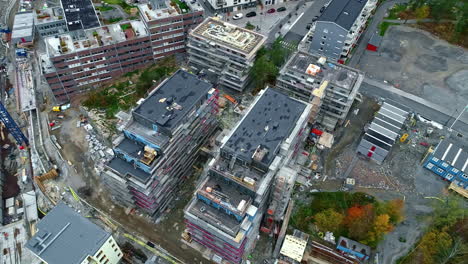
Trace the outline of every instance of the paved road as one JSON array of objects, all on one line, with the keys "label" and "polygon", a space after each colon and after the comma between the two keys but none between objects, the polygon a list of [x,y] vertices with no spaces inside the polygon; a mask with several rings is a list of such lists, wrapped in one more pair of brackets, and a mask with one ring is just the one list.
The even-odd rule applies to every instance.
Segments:
[{"label": "paved road", "polygon": [[[426,118],[446,126],[450,126],[454,121],[459,112],[457,113],[451,112],[444,107],[438,105],[419,97],[375,80],[365,78],[361,86],[359,91],[363,94],[367,96],[381,98],[390,99],[407,106],[417,113]],[[468,111],[462,117],[454,126],[453,129],[458,132],[467,136],[468,130]],[[463,106],[460,106],[460,111]]]},{"label": "paved road", "polygon": [[348,66],[358,68],[360,60],[362,56],[366,49],[367,44],[374,33],[378,32],[378,26],[383,19],[388,9],[392,7],[394,4],[401,3],[405,3],[410,2],[407,0],[389,0],[384,2],[380,5],[372,18],[371,22],[363,35],[361,36],[355,51],[353,55],[347,64]]},{"label": "paved road", "polygon": [[301,17],[296,21],[291,21],[291,23],[294,23],[291,29],[284,35],[284,40],[290,43],[294,43],[296,44],[300,42],[308,32],[309,30],[306,28],[307,24],[312,22],[312,17],[320,15],[320,11],[321,7],[325,5],[330,0],[315,0],[310,6],[303,14],[304,15],[299,14],[297,15]]}]

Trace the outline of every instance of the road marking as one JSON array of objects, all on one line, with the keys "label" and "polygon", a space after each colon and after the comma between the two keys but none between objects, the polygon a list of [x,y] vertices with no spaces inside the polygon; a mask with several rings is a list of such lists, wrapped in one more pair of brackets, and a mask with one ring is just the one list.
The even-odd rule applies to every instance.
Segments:
[{"label": "road marking", "polygon": [[304,14],[306,12],[302,12],[289,28],[289,30],[288,31],[292,29],[293,27]]}]

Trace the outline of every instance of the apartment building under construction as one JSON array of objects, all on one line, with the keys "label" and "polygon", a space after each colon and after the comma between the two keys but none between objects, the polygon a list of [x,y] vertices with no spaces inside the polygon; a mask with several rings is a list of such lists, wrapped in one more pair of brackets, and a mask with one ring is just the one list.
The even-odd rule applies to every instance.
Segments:
[{"label": "apartment building under construction", "polygon": [[258,33],[221,21],[216,18],[208,18],[191,32],[188,38],[188,45],[189,64],[195,71],[205,70],[207,73],[216,77],[216,82],[225,87],[241,92],[251,80],[249,73],[250,69],[253,65],[256,53],[266,41],[267,37]]},{"label": "apartment building under construction", "polygon": [[178,188],[190,174],[190,170],[197,156],[198,150],[210,137],[217,127],[217,104],[218,92],[210,84],[183,70],[179,70],[157,87],[132,113],[132,119],[124,129],[123,134],[114,147],[115,157],[106,164],[101,178],[110,191],[114,200],[127,207],[137,207],[149,215],[157,218],[167,208],[168,204],[176,194]]},{"label": "apartment building under construction", "polygon": [[[303,52],[297,52],[292,56],[281,70],[277,80],[276,87],[289,95],[312,103],[315,109],[319,109],[318,115],[315,121],[331,131],[339,124],[344,121],[357,94],[359,88],[364,78],[363,73],[355,69],[339,64],[329,62],[326,58]],[[323,93],[322,98],[316,95]]]},{"label": "apartment building under construction", "polygon": [[306,135],[306,128],[311,110],[310,104],[291,98],[284,94],[270,88],[261,91],[246,114],[229,135],[223,139],[219,155],[210,161],[208,173],[196,190],[195,195],[184,210],[185,220],[187,228],[184,236],[187,243],[217,263],[241,263],[255,246],[260,225],[265,211],[270,201],[270,194],[277,172],[291,163]]}]

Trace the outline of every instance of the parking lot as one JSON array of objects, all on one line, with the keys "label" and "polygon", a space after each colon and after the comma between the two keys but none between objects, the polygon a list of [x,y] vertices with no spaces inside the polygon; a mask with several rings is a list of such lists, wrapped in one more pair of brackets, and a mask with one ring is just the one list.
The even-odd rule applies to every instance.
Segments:
[{"label": "parking lot", "polygon": [[[276,26],[280,21],[291,13],[290,23],[293,23],[311,4],[311,2],[307,2],[303,5],[300,6],[298,12],[294,12],[298,3],[297,1],[290,1],[292,2],[287,2],[276,5],[270,5],[263,7],[263,9],[259,6],[232,13],[230,16],[224,16],[223,20],[242,27],[246,26],[248,22],[257,28],[254,29],[260,33],[268,36],[271,32],[272,28]],[[240,13],[243,15],[241,19],[233,19],[233,17]],[[257,14],[251,17],[247,17],[247,13],[254,12]],[[287,10],[277,12],[277,10],[283,7]],[[271,13],[267,12],[272,9],[276,10]]]}]

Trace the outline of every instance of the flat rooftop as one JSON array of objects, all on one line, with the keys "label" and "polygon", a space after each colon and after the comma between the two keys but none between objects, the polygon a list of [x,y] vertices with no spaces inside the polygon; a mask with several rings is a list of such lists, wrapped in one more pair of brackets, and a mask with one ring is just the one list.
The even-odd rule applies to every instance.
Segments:
[{"label": "flat rooftop", "polygon": [[452,139],[444,139],[437,146],[433,155],[435,157],[448,163],[452,166],[468,175],[468,154],[465,147]]},{"label": "flat rooftop", "polygon": [[80,215],[71,208],[61,202],[56,206],[37,224],[38,231],[26,244],[25,246],[47,263],[63,263],[65,259],[67,263],[82,263],[85,258],[89,255],[94,255],[99,248],[106,242],[111,235],[89,220]]},{"label": "flat rooftop", "polygon": [[306,104],[268,87],[263,93],[255,104],[244,117],[226,143],[222,146],[223,150],[228,152],[248,162],[252,161],[256,153],[263,152],[262,157],[255,160],[269,167],[277,153],[282,142],[288,137],[295,126],[297,121],[306,108]]},{"label": "flat rooftop", "polygon": [[12,33],[12,39],[16,39],[26,37],[31,37],[33,36],[34,24],[34,16],[32,12],[23,12],[21,13],[17,13],[14,18],[14,21]]},{"label": "flat rooftop", "polygon": [[36,12],[35,25],[40,24],[64,20],[64,12],[62,8],[60,7],[53,7],[55,8],[38,9]]},{"label": "flat rooftop", "polygon": [[187,208],[187,210],[190,214],[194,215],[199,218],[215,227],[220,229],[228,234],[232,236],[236,236],[240,229],[241,225],[233,215],[228,215],[228,214],[217,209],[194,197],[191,202]]},{"label": "flat rooftop", "polygon": [[[256,169],[255,169],[250,166],[248,167],[240,165],[236,163],[230,169],[230,161],[223,158],[217,158],[211,169],[212,170],[216,171],[236,183],[252,191],[253,193],[257,191],[261,184],[261,180],[264,178],[265,174]],[[244,181],[245,176],[255,181],[251,184]]]},{"label": "flat rooftop", "polygon": [[301,74],[305,74],[310,65],[314,65],[319,67],[319,72],[314,75],[310,74],[310,78],[320,80],[327,80],[331,83],[343,88],[352,89],[357,80],[360,73],[359,71],[339,64],[331,63],[327,62],[323,64],[323,65],[319,63],[320,56],[313,55],[309,53],[301,52],[297,52],[288,62],[285,69]]},{"label": "flat rooftop", "polygon": [[122,175],[130,175],[135,178],[144,183],[145,183],[151,178],[151,174],[147,173],[144,171],[134,166],[128,162],[118,157],[114,157],[106,164],[108,167],[118,172]]},{"label": "flat rooftop", "polygon": [[161,84],[135,109],[133,113],[151,122],[152,123],[170,130],[178,126],[185,116],[195,107],[197,103],[204,101],[208,97],[208,93],[213,87],[211,83],[201,80],[195,75],[179,69],[179,70]]},{"label": "flat rooftop", "polygon": [[64,11],[68,29],[70,31],[99,27],[100,23],[91,0],[61,0],[61,4]]},{"label": "flat rooftop", "polygon": [[203,11],[203,8],[197,3],[191,3],[191,1],[182,1],[160,0],[149,0],[148,3],[137,5],[145,21],[149,21],[161,19],[176,16],[194,11]]},{"label": "flat rooftop", "polygon": [[230,183],[226,180],[216,178],[209,176],[201,186],[197,192],[199,194],[211,200],[215,203],[218,203],[222,206],[239,215],[243,215],[252,201],[252,197],[241,190],[242,188],[234,184]]},{"label": "flat rooftop", "polygon": [[333,22],[348,30],[350,29],[358,17],[368,0],[333,0],[324,11],[320,17],[318,21]]},{"label": "flat rooftop", "polygon": [[255,53],[263,44],[266,41],[267,37],[263,35],[226,22],[220,21],[218,18],[208,17],[190,33],[191,35],[226,46],[241,53],[248,54]]},{"label": "flat rooftop", "polygon": [[57,56],[94,48],[100,47],[125,41],[149,35],[147,30],[142,21],[131,21],[118,24],[113,24],[88,30],[85,30],[86,38],[78,40],[73,40],[72,36],[69,33],[63,34],[57,37],[55,36],[45,38],[45,43],[46,43],[49,56]]}]

